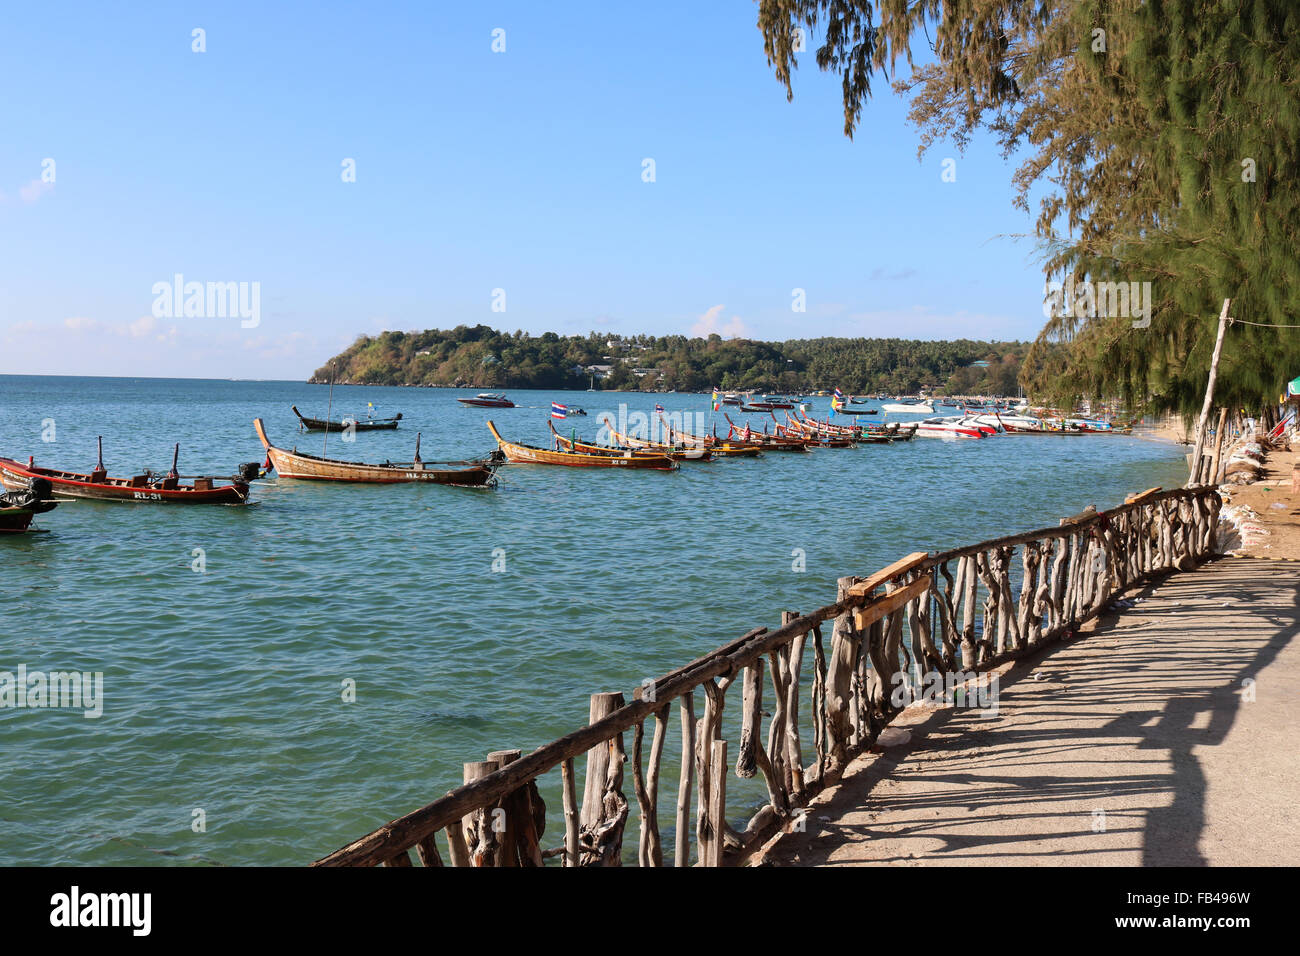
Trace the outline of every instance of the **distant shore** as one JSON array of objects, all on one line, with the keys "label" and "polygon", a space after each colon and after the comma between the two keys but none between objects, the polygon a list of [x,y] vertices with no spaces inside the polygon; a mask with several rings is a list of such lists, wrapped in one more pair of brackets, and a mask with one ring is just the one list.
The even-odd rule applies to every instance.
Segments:
[{"label": "distant shore", "polygon": [[1134,426],[1133,436],[1150,440],[1167,441],[1182,445],[1189,445],[1194,443],[1194,432],[1189,432],[1180,417],[1171,415],[1154,422],[1145,422]]}]

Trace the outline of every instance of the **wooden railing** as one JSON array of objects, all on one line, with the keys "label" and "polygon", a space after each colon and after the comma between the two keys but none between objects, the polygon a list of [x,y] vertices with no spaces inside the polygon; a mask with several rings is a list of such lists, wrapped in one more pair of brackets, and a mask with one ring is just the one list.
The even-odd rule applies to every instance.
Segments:
[{"label": "wooden railing", "polygon": [[[630,761],[639,825],[637,863],[662,867],[665,855],[659,819],[659,784],[674,706],[680,720],[680,759],[674,825],[673,864],[690,865],[693,845],[700,866],[739,864],[779,831],[799,825],[807,802],[840,779],[844,769],[901,710],[896,687],[918,692],[925,675],[977,674],[1072,633],[1107,606],[1116,593],[1162,573],[1191,568],[1212,554],[1220,499],[1214,487],[1145,491],[1106,513],[1086,512],[1052,527],[934,554],[915,553],[866,578],[841,577],[836,602],[804,616],[786,612],[778,630],[757,629],[637,689],[630,703],[619,692],[592,695],[589,724],[528,754],[500,750],[464,767],[464,785],[317,861],[316,865],[411,865],[411,849],[425,866],[445,865],[437,838],[440,831],[452,866],[539,866],[555,855],[567,866],[620,865],[631,808],[625,789],[625,764]],[[739,679],[741,687],[734,773],[741,778],[761,776],[768,797],[740,831],[730,825],[726,797],[732,754],[721,723],[728,691]],[[565,828],[563,846],[542,848],[546,811],[536,780],[559,766]],[[583,800],[578,802],[576,760],[586,755]],[[770,715],[764,732],[766,676],[770,684]],[[809,705],[801,720],[800,701],[806,691]],[[828,648],[822,629],[833,621]],[[633,733],[630,759],[623,735]],[[803,677],[811,647],[811,675]]]}]

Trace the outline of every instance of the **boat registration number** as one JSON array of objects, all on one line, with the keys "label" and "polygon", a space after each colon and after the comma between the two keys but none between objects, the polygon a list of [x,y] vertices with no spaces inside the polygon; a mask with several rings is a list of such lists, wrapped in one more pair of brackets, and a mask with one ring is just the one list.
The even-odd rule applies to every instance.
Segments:
[{"label": "boat registration number", "polygon": [[136,500],[162,500],[162,494],[138,491],[133,493],[133,498]]}]

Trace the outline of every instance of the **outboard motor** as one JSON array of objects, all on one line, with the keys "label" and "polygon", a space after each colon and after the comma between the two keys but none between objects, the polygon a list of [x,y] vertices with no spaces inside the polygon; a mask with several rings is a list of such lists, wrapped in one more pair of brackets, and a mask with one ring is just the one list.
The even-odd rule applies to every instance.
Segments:
[{"label": "outboard motor", "polygon": [[28,508],[37,513],[45,513],[57,506],[57,502],[52,500],[53,486],[49,480],[40,476],[35,476],[27,480],[27,487],[20,490],[0,495],[0,504],[10,507]]},{"label": "outboard motor", "polygon": [[247,484],[261,477],[261,468],[260,463],[254,462],[250,463],[243,463],[239,465],[235,476],[235,480],[240,483]]}]

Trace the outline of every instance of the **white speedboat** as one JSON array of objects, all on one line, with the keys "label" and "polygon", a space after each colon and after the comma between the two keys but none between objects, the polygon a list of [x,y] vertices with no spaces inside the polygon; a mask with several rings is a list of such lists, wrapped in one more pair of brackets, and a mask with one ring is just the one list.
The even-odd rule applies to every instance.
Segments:
[{"label": "white speedboat", "polygon": [[882,405],[881,408],[884,412],[894,414],[933,414],[934,410],[933,406],[924,402],[912,403],[887,403]]},{"label": "white speedboat", "polygon": [[916,437],[930,437],[950,440],[959,439],[980,439],[991,433],[986,426],[982,427],[977,424],[965,424],[965,420],[959,417],[937,417],[924,420],[916,424]]}]

